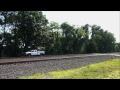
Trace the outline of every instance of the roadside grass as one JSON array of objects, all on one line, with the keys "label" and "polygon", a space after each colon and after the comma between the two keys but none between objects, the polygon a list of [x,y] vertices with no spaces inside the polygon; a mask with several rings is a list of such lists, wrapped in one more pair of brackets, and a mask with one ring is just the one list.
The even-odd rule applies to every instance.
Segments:
[{"label": "roadside grass", "polygon": [[20,79],[39,79],[45,76],[45,74],[38,73],[30,76],[22,76],[18,78]]},{"label": "roadside grass", "polygon": [[19,78],[22,79],[120,79],[120,59],[113,59],[103,62],[98,63],[89,65],[88,66],[84,66],[79,68],[66,70],[59,70],[55,71],[42,74],[39,73],[31,76],[23,76]]}]

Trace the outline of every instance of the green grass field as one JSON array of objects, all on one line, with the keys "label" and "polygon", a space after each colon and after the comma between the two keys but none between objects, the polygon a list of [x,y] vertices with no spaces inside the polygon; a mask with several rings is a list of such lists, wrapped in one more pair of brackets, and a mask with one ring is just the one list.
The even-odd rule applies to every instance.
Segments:
[{"label": "green grass field", "polygon": [[89,65],[87,66],[85,66],[78,68],[66,70],[59,70],[51,72],[45,73],[40,74],[42,73],[40,73],[29,76],[22,76],[18,78],[21,79],[120,79],[120,59],[113,59],[111,60],[110,60],[103,62],[98,63]]}]

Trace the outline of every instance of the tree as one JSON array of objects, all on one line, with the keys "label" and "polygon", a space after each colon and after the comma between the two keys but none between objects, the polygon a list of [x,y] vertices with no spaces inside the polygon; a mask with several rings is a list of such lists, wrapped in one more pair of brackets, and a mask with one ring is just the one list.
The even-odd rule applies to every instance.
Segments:
[{"label": "tree", "polygon": [[116,39],[115,39],[113,34],[109,32],[105,31],[103,36],[103,40],[104,50],[106,52],[114,52],[115,43]]},{"label": "tree", "polygon": [[[2,27],[3,31],[1,35],[3,35],[2,37],[6,38],[5,35],[6,37],[5,33],[6,35],[6,29],[9,29],[9,31],[11,34],[12,39],[13,43],[11,44],[15,52],[15,56],[17,56],[18,52],[17,53],[18,49],[22,49],[23,47],[24,51],[23,52],[28,50],[31,49],[39,47],[45,47],[45,42],[46,44],[47,38],[48,38],[46,34],[48,29],[47,28],[48,21],[44,15],[43,16],[42,12],[38,11],[1,11],[0,14],[1,18],[0,16],[0,24]],[[3,46],[3,41],[2,44],[1,46]],[[11,28],[8,28],[9,27]]]},{"label": "tree", "polygon": [[3,48],[4,50],[3,45],[4,43],[5,45],[4,39],[5,41],[6,35],[6,26],[7,28],[9,24],[7,23],[9,22],[8,18],[11,13],[11,11],[0,11],[0,24],[2,28],[2,35],[1,33],[2,37],[1,48],[1,56],[5,55],[4,54]]},{"label": "tree", "polygon": [[73,48],[72,47],[74,39],[74,34],[75,30],[74,27],[65,22],[66,23],[62,23],[61,25],[62,33],[62,49],[63,53],[69,54],[67,53],[73,53]]},{"label": "tree", "polygon": [[[42,15],[42,12],[36,11],[18,11],[17,22],[18,22],[17,27],[17,33],[16,31],[17,36],[21,42],[22,47],[24,47],[24,51],[26,51],[30,48],[28,47],[32,47],[34,45],[36,49],[38,46],[43,46],[45,41],[44,39],[46,26],[48,22],[47,23],[47,18],[46,20],[45,16]],[[14,34],[15,34],[15,33],[13,30]]]},{"label": "tree", "polygon": [[83,47],[84,45],[84,53],[88,53],[90,51],[87,51],[87,49],[89,46],[90,41],[91,43],[90,38],[91,34],[90,27],[92,27],[88,24],[85,25],[81,27],[85,32],[86,34],[85,35],[84,42]]},{"label": "tree", "polygon": [[[3,57],[3,51],[5,52],[6,56],[18,56],[22,54],[24,52],[31,49],[42,49],[46,50],[46,53],[49,54],[60,54],[85,53],[98,53],[107,52],[120,51],[120,45],[119,43],[115,43],[115,39],[113,34],[107,31],[103,30],[100,26],[96,25],[92,25],[87,24],[81,27],[76,27],[71,25],[66,22],[65,22],[60,25],[56,22],[51,22],[49,23],[48,21],[41,11],[0,11],[0,24],[1,28],[0,33],[0,41],[2,41],[0,44],[0,54],[1,52]],[[6,45],[4,48],[3,45]]]},{"label": "tree", "polygon": [[120,43],[115,43],[115,47],[114,51],[116,52],[120,52]]},{"label": "tree", "polygon": [[91,40],[90,38],[89,43],[87,47],[87,52],[91,53],[95,53],[98,52],[96,53],[109,52],[113,52],[114,51],[115,43],[115,39],[112,33],[105,31],[103,29],[102,30],[100,26],[94,25],[93,25],[91,29],[92,31]]},{"label": "tree", "polygon": [[50,22],[49,25],[48,29],[49,27],[49,37],[48,35],[49,39],[48,37],[48,42],[46,46],[46,50],[48,53],[55,54],[62,54],[61,41],[61,39],[62,35],[61,37],[60,25],[58,23],[54,22]]},{"label": "tree", "polygon": [[85,50],[85,46],[84,48],[86,38],[86,34],[85,30],[81,29],[83,28],[78,28],[76,29],[75,30],[75,35],[74,39],[73,46],[74,53],[83,53]]}]

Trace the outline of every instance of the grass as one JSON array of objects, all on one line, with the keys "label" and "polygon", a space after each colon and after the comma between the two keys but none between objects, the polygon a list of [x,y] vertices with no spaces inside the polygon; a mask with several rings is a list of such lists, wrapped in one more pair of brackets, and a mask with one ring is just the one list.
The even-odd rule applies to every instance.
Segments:
[{"label": "grass", "polygon": [[23,76],[19,78],[22,79],[120,79],[120,59],[113,59],[111,60],[110,60],[103,62],[98,63],[89,65],[88,66],[84,66],[79,68],[66,70],[59,70],[55,71],[42,74],[39,73],[31,76]]},{"label": "grass", "polygon": [[45,76],[45,74],[43,74],[37,73],[39,74],[35,74],[30,76],[22,76],[18,78],[20,79],[37,79],[41,78]]}]

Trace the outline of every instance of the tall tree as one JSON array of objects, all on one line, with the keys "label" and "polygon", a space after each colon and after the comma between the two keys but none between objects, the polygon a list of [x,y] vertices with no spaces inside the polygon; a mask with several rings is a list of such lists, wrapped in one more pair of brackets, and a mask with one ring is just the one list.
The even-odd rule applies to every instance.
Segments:
[{"label": "tall tree", "polygon": [[62,51],[65,53],[73,53],[73,48],[72,47],[74,39],[73,41],[73,39],[75,30],[74,27],[65,22],[66,23],[62,23],[61,25],[62,33]]},{"label": "tall tree", "polygon": [[45,17],[46,16],[43,16],[42,12],[36,11],[18,11],[18,16],[17,21],[18,19],[18,23],[17,27],[18,29],[17,33],[22,45],[23,47],[24,45],[24,51],[26,51],[30,48],[28,47],[32,47],[34,44],[35,49],[36,48],[39,46],[43,46],[45,41],[44,39],[46,26],[48,21],[47,20]]},{"label": "tall tree", "polygon": [[102,30],[100,26],[94,25],[93,25],[91,29],[92,29],[92,33],[90,41],[87,48],[87,52],[93,53],[98,52],[96,53],[106,52],[110,52],[114,51],[115,41],[115,39],[112,33],[105,31],[103,29]]},{"label": "tall tree", "polygon": [[84,48],[86,38],[86,34],[85,30],[82,29],[82,28],[79,28],[75,29],[75,35],[73,45],[74,53],[83,53],[85,50],[85,46]]},{"label": "tall tree", "polygon": [[5,36],[6,32],[6,27],[9,25],[8,22],[9,21],[8,18],[11,12],[12,11],[0,11],[0,24],[2,28],[0,29],[2,29],[1,32],[3,33],[2,36],[1,48],[1,52],[2,56],[1,54],[2,57],[4,55],[3,48],[4,50],[3,45],[4,43],[5,45],[4,39],[5,41],[6,35]]},{"label": "tall tree", "polygon": [[62,38],[61,34],[60,25],[56,22],[50,22],[49,25],[49,35],[50,33],[47,45],[47,49],[48,53],[55,54],[61,54],[62,53],[61,42],[61,36]]}]

